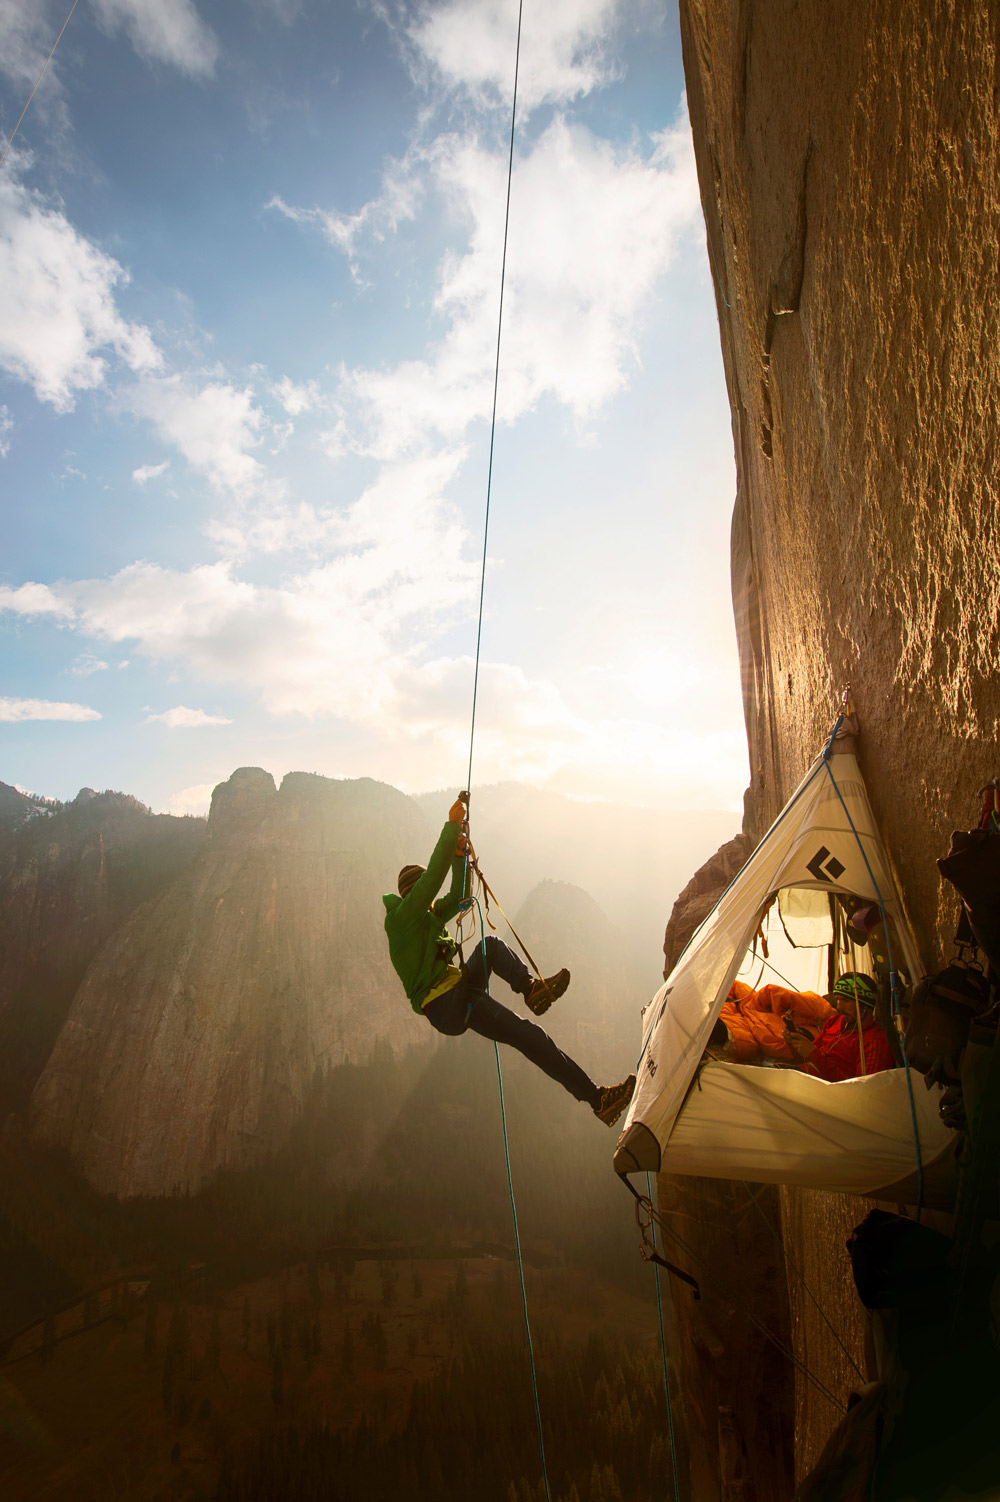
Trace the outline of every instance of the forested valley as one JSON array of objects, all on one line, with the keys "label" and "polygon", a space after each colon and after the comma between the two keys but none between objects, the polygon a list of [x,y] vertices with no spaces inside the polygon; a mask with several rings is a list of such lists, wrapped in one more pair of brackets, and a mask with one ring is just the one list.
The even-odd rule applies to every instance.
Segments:
[{"label": "forested valley", "polygon": [[[346,1063],[315,1077],[295,1129],[281,1151],[255,1169],[219,1174],[197,1194],[124,1201],[92,1192],[59,1155],[12,1137],[5,1145],[0,1263],[3,1346],[0,1383],[7,1435],[0,1442],[8,1495],[58,1498],[139,1497],[244,1502],[260,1499],[496,1498],[498,1502],[533,1502],[544,1497],[533,1392],[513,1236],[494,1048],[472,1035],[396,1055],[383,1042],[362,1065]],[[669,1488],[670,1456],[653,1274],[639,1259],[631,1203],[610,1171],[607,1134],[586,1110],[505,1054],[505,1103],[552,1502],[644,1502]]]}]

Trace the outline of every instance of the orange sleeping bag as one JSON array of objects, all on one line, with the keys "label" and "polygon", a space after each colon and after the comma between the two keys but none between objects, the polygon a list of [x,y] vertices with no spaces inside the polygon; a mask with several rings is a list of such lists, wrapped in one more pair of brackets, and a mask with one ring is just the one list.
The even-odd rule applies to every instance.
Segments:
[{"label": "orange sleeping bag", "polygon": [[735,1062],[745,1064],[763,1058],[796,1066],[799,1061],[786,1041],[783,1018],[789,1013],[796,1025],[814,1034],[829,1019],[839,1014],[821,995],[809,992],[797,992],[775,984],[768,984],[756,991],[736,980],[719,1015],[730,1036],[726,1056]]}]

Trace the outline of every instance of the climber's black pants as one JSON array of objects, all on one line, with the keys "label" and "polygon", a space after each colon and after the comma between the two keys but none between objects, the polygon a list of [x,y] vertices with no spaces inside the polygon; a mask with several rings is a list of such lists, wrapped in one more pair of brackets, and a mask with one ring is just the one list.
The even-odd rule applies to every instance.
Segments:
[{"label": "climber's black pants", "polygon": [[561,1051],[545,1031],[535,1023],[515,1013],[494,999],[487,989],[491,975],[495,973],[520,995],[526,995],[532,983],[532,975],[516,954],[496,937],[490,936],[475,951],[463,968],[462,980],[449,991],[431,1001],[425,1009],[425,1014],[434,1028],[445,1035],[458,1035],[470,1029],[494,1041],[515,1048],[578,1100],[592,1102],[597,1094],[597,1086],[571,1058]]}]

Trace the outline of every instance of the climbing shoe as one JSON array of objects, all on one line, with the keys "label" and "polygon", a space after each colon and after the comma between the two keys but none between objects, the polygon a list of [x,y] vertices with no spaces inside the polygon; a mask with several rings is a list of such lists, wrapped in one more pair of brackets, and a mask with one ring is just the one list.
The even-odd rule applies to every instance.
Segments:
[{"label": "climbing shoe", "polygon": [[538,979],[534,981],[525,997],[525,1001],[529,1010],[536,1015],[541,1015],[548,1010],[552,1003],[564,994],[570,983],[570,971],[564,968],[548,979]]},{"label": "climbing shoe", "polygon": [[619,1084],[599,1088],[597,1096],[592,1105],[593,1112],[603,1123],[610,1127],[614,1125],[623,1111],[630,1104],[636,1085],[636,1076],[632,1073],[626,1080]]}]

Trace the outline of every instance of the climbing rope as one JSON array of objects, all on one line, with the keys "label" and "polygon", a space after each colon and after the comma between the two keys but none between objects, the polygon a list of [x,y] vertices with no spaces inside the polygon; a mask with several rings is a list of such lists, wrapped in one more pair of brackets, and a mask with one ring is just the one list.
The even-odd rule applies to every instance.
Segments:
[{"label": "climbing rope", "polygon": [[810,1287],[805,1276],[789,1254],[783,1237],[768,1217],[748,1184],[741,1180],[750,1200],[779,1246],[786,1264],[798,1278],[803,1288],[849,1362],[864,1383],[865,1375],[853,1355],[824,1310],[819,1300]]},{"label": "climbing rope", "polygon": [[[791,813],[796,804],[805,794],[823,768],[820,762],[795,795],[775,819],[759,843],[758,849],[767,841],[778,827]],[[662,1007],[653,1010],[650,1006],[652,1016],[644,1037],[641,1051],[635,1069],[637,1076],[652,1038]],[[730,890],[741,877],[754,857],[755,851],[749,859],[734,875],[718,898],[715,907],[719,907]],[[687,941],[674,964],[675,971],[701,929],[699,924]],[[824,756],[832,745],[837,726],[835,726],[827,744]]]},{"label": "climbing rope", "polygon": [[479,603],[469,749],[469,759],[466,786],[471,791],[473,755],[483,615],[495,434],[505,282],[511,192],[523,0],[519,0],[518,18],[509,148],[505,214],[498,315],[486,498],[483,537]]},{"label": "climbing rope", "polygon": [[[653,1222],[658,1226],[665,1237],[672,1237],[693,1264],[701,1264],[704,1271],[709,1274],[712,1285],[724,1303],[745,1316],[758,1332],[836,1408],[845,1413],[847,1405],[837,1397],[793,1350],[761,1320],[735,1290],[729,1280],[716,1269],[709,1268],[706,1259],[672,1227],[667,1224],[660,1212],[656,1210],[648,1196],[641,1196],[625,1175],[621,1175],[621,1181],[633,1196],[643,1205]],[[683,1275],[690,1284],[695,1281],[688,1275]]]},{"label": "climbing rope", "polygon": [[[495,1055],[506,1170],[511,1210],[523,1314],[527,1343],[537,1432],[546,1502],[551,1502],[551,1498],[545,1452],[536,1369],[527,1300],[524,1270],[515,1197],[513,1187],[505,1107],[503,1081],[498,1043],[494,1042]],[[488,978],[490,972],[486,968],[485,933],[480,912],[481,944],[485,974]]]},{"label": "climbing rope", "polygon": [[[680,1494],[672,1401],[671,1397],[666,1342],[664,1328],[659,1266],[654,1263],[654,1273],[664,1388],[666,1399],[673,1486],[673,1502],[680,1502]],[[647,1199],[652,1206],[652,1189],[650,1175],[646,1173]],[[650,1224],[651,1239],[655,1250],[655,1231]]]},{"label": "climbing rope", "polygon": [[[847,708],[845,691],[845,702],[841,713],[838,717],[823,754],[822,761],[855,839],[876,895],[886,939],[886,952],[889,968],[892,1014],[896,1022],[907,1085],[916,1162],[917,1188],[916,1220],[921,1221],[924,1193],[924,1176],[921,1147],[912,1080],[903,1030],[898,1026],[900,1015],[898,974],[893,957],[892,942],[885,903],[863,844],[829,763],[830,753]],[[863,1039],[859,1039],[859,1046],[863,1047]]]},{"label": "climbing rope", "polygon": [[68,14],[39,73],[35,83],[0,157],[0,167],[3,162],[32,101],[43,76],[76,7],[78,0],[73,0]]},{"label": "climbing rope", "polygon": [[[466,801],[471,791],[483,619],[499,374],[515,131],[523,0],[519,0],[508,158],[508,166],[491,421],[475,657],[474,679],[471,711]],[[494,1042],[495,1056],[507,1178],[534,1402],[537,1434],[546,1502],[552,1502],[546,1460],[534,1354],[527,1300],[523,1261],[512,1177],[499,1046]],[[467,841],[464,883],[468,882],[470,866],[481,883],[486,903],[491,895],[496,906],[501,907],[479,871],[474,852]],[[485,972],[487,976],[485,943],[486,927],[478,898],[474,898],[479,916],[480,938]],[[463,886],[463,898],[468,890]]]}]

